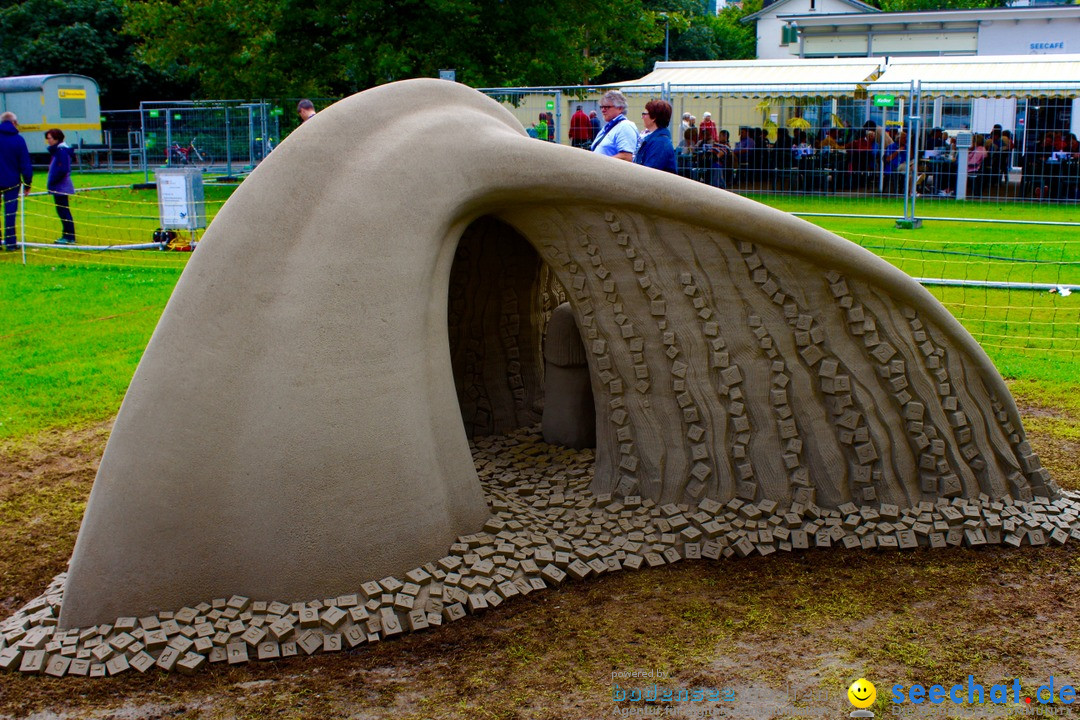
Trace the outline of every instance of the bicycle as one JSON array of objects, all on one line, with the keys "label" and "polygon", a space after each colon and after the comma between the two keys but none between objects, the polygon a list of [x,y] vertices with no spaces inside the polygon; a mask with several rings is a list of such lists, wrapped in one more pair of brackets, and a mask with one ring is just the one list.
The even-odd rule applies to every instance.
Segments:
[{"label": "bicycle", "polygon": [[210,153],[200,149],[195,145],[196,135],[187,146],[182,146],[174,142],[170,150],[170,162],[174,162],[181,165],[194,165],[198,167],[209,168],[213,163],[213,157]]}]

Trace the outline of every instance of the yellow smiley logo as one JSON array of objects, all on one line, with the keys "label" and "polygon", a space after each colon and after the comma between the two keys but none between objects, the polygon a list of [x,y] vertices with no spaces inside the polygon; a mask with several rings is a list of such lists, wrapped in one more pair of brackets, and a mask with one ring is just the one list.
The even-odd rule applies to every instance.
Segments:
[{"label": "yellow smiley logo", "polygon": [[861,678],[852,683],[848,690],[848,699],[855,708],[863,709],[870,707],[876,701],[876,689],[873,684],[864,678]]}]

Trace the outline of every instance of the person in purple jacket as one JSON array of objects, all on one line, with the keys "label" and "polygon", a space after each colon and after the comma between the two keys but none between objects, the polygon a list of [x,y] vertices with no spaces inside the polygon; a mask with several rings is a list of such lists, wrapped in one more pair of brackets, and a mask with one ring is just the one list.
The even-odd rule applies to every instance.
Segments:
[{"label": "person in purple jacket", "polygon": [[70,198],[75,192],[71,177],[71,159],[74,151],[64,141],[65,136],[61,129],[53,128],[46,131],[45,138],[51,158],[48,172],[47,189],[54,198],[57,214],[60,219],[62,228],[62,237],[56,240],[57,244],[75,244],[75,227],[69,204]]},{"label": "person in purple jacket", "polygon": [[11,112],[0,113],[0,196],[2,200],[4,219],[4,250],[13,251],[17,249],[15,225],[20,187],[28,194],[32,180],[32,165],[26,142],[19,134],[16,115]]}]

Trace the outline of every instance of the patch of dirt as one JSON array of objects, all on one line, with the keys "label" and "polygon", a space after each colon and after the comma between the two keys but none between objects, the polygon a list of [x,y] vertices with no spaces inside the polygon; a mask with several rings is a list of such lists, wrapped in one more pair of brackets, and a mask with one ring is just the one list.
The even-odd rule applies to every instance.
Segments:
[{"label": "patch of dirt", "polygon": [[65,570],[74,545],[83,512],[112,424],[108,421],[67,433],[53,431],[24,442],[6,441],[0,445],[0,614],[7,615],[41,592],[52,577]]},{"label": "patch of dirt", "polygon": [[1080,442],[1057,437],[1049,433],[1029,430],[1026,437],[1038,455],[1043,466],[1051,473],[1051,477],[1063,488],[1069,490],[1080,490]]},{"label": "patch of dirt", "polygon": [[1017,406],[1022,418],[1049,418],[1064,419],[1069,417],[1068,414],[1057,409],[1028,403],[1018,403]]},{"label": "patch of dirt", "polygon": [[[663,669],[672,687],[733,689],[735,700],[694,706],[720,718],[842,717],[852,709],[844,701],[847,684],[864,675],[876,684],[881,699],[893,683],[960,683],[970,672],[984,684],[1019,677],[1029,691],[1053,674],[1057,683],[1080,685],[1080,649],[1073,626],[1080,615],[1080,546],[1071,542],[1064,547],[864,553],[824,551],[716,563],[686,562],[649,571],[608,575],[515,599],[481,616],[355,651],[232,667],[215,666],[193,677],[155,672],[92,681],[0,674],[0,718],[114,718],[127,720],[247,718],[261,720],[296,718],[582,720],[613,716],[613,670]],[[70,433],[52,433],[29,444],[0,444],[0,616],[36,594],[66,565],[111,422]],[[1079,444],[1041,433],[1031,440],[1063,487],[1080,487]],[[946,718],[950,708],[927,709],[919,718]],[[889,716],[889,705],[879,698],[878,717]],[[792,689],[807,701],[789,702]],[[827,714],[806,712],[820,706]]]},{"label": "patch of dirt", "polygon": [[146,703],[147,704],[131,705],[113,709],[100,709],[87,714],[83,711],[68,712],[64,711],[58,712],[46,711],[32,714],[27,716],[27,720],[166,720],[180,717],[191,710],[188,706],[172,704]]},{"label": "patch of dirt", "polygon": [[0,442],[0,498],[23,483],[30,481],[35,484],[66,476],[77,476],[84,479],[88,473],[92,481],[113,424],[113,419],[70,432],[52,431],[41,434],[29,441],[17,441],[8,440]]}]

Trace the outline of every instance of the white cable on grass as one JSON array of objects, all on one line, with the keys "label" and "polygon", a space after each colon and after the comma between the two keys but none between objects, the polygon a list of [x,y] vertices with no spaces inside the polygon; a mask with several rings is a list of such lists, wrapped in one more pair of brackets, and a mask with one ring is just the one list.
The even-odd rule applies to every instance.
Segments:
[{"label": "white cable on grass", "polygon": [[914,280],[924,285],[951,286],[962,286],[999,289],[1036,290],[1057,292],[1066,291],[1062,294],[1067,295],[1076,290],[1080,290],[1080,285],[1065,285],[1054,283],[1028,283],[1004,281],[991,281],[938,278],[921,278],[915,277]]},{"label": "white cable on grass", "polygon": [[84,245],[80,244],[70,245],[50,243],[27,243],[23,242],[24,254],[26,247],[70,250],[79,251],[123,251],[132,250],[165,249],[166,244],[154,242],[148,243],[124,245]]}]

